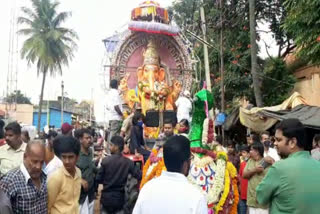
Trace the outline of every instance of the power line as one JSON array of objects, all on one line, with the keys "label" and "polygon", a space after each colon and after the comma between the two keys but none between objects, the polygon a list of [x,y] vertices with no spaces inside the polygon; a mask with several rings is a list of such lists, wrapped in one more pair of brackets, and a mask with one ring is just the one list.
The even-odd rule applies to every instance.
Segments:
[{"label": "power line", "polygon": [[[283,83],[291,86],[294,86],[294,84],[283,81],[267,76],[264,74],[260,72],[257,72],[257,75],[261,76],[268,79],[279,82],[279,83]],[[234,65],[238,65],[237,66],[242,68],[250,72],[251,72],[251,70],[237,63]]]},{"label": "power line", "polygon": [[[219,50],[215,47],[206,41],[205,41],[201,38],[192,32],[188,30],[186,30],[186,32],[193,36],[199,41],[202,43],[204,43],[210,47],[214,49],[218,52],[217,54],[219,55]],[[286,84],[292,86],[294,86],[294,84],[279,80],[273,78],[265,75],[259,72],[257,72],[257,76],[258,75],[266,78],[277,82]],[[242,68],[250,72],[251,72],[251,69],[249,69],[237,63],[234,65],[238,65],[237,66]]]}]

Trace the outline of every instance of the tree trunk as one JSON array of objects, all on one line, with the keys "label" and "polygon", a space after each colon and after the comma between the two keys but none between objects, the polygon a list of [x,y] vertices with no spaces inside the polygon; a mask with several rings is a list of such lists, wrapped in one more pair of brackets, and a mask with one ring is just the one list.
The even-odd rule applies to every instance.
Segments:
[{"label": "tree trunk", "polygon": [[250,32],[251,52],[251,72],[253,81],[254,93],[257,106],[259,107],[263,106],[262,95],[260,86],[259,82],[259,78],[257,68],[257,52],[256,35],[255,16],[255,7],[256,1],[254,0],[249,0],[249,10],[250,18],[249,16],[250,22]]},{"label": "tree trunk", "polygon": [[47,71],[44,71],[43,73],[43,77],[42,82],[41,91],[39,103],[38,115],[38,119],[37,130],[38,134],[40,134],[41,120],[42,107],[43,99],[44,88],[45,82]]}]

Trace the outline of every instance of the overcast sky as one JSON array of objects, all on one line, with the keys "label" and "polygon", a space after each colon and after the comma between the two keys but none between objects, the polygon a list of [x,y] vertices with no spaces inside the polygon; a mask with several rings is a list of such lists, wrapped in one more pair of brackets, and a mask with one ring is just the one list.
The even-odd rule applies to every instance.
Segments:
[{"label": "overcast sky", "polygon": [[[61,0],[60,1],[59,11],[72,11],[72,16],[65,24],[65,26],[71,28],[79,34],[78,49],[73,60],[67,68],[64,68],[62,76],[48,77],[46,81],[44,99],[54,99],[61,94],[61,80],[63,79],[65,87],[68,97],[77,99],[79,101],[84,99],[91,100],[91,89],[93,89],[93,99],[95,102],[95,109],[98,120],[101,120],[103,116],[103,107],[104,95],[101,89],[102,79],[100,74],[102,71],[101,63],[103,58],[104,50],[102,39],[112,35],[116,30],[120,30],[130,19],[131,10],[142,2],[142,0]],[[11,9],[15,6],[18,15],[22,15],[19,11],[21,6],[30,6],[30,0],[1,0],[0,17],[1,34],[0,35],[0,97],[6,94],[6,83],[8,67],[8,56]],[[42,77],[37,77],[36,70],[34,66],[27,67],[27,62],[19,57],[18,66],[18,90],[21,90],[26,96],[31,97],[33,103],[37,103],[40,92]],[[158,0],[162,7],[166,7],[172,4],[173,0]],[[18,50],[20,50],[24,37],[18,36]]]},{"label": "overcast sky", "polygon": [[[102,79],[100,75],[101,71],[101,62],[103,58],[104,50],[102,39],[112,35],[117,30],[119,30],[130,20],[131,10],[142,2],[141,0],[71,0],[60,0],[59,11],[72,11],[72,16],[64,25],[75,30],[79,34],[78,50],[68,68],[64,68],[62,76],[50,77],[47,79],[45,87],[45,99],[49,98],[54,99],[61,94],[61,80],[64,79],[65,90],[70,98],[74,98],[80,101],[84,99],[91,99],[91,90],[93,87],[93,99],[95,100],[97,117],[103,116],[103,103],[104,95],[101,89]],[[6,79],[8,68],[8,55],[9,43],[10,21],[11,8],[15,5],[18,12],[20,7],[31,5],[29,0],[1,0],[0,17],[1,34],[0,35],[0,95],[3,96],[6,92]],[[18,67],[18,89],[28,96],[32,98],[32,102],[37,103],[40,92],[42,77],[37,77],[35,66],[28,67],[26,61],[19,58]],[[159,0],[158,2],[165,7],[170,6],[173,0]],[[21,44],[25,38],[19,36],[18,40],[19,45],[18,49],[21,49]]]}]

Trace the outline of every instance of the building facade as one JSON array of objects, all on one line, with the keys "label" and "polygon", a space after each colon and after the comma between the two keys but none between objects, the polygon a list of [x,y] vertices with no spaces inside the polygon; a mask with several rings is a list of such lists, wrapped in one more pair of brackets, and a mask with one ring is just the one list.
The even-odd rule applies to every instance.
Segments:
[{"label": "building facade", "polygon": [[[59,109],[54,108],[50,108],[41,113],[41,117],[40,130],[43,131],[44,127],[48,125],[50,126],[54,126],[56,128],[60,128],[62,123],[61,122],[61,110]],[[72,112],[64,111],[63,114],[63,123],[67,122],[67,123],[71,124],[72,122]],[[37,126],[38,120],[38,112],[36,111],[34,112],[33,113],[33,125],[36,126]]]},{"label": "building facade", "polygon": [[306,66],[295,71],[294,74],[297,79],[297,81],[295,85],[294,90],[300,93],[306,100],[308,104],[314,106],[319,106],[320,108],[320,67],[312,66]]}]

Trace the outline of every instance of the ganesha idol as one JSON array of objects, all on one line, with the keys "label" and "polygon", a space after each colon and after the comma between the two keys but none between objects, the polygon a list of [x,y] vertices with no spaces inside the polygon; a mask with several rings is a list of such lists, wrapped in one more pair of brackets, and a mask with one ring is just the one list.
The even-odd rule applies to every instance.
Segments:
[{"label": "ganesha idol", "polygon": [[[182,87],[180,82],[176,80],[170,80],[168,72],[165,65],[161,63],[161,61],[154,40],[150,39],[145,50],[143,54],[143,65],[137,69],[138,84],[137,97],[141,105],[142,111],[144,115],[149,110],[155,110],[161,112],[167,110],[175,110],[175,102],[179,95]],[[128,79],[128,76],[125,76],[120,82],[120,90],[124,91],[124,98],[127,104],[130,106],[132,105],[132,100],[136,100],[134,93],[126,88],[126,83]],[[147,138],[156,138],[159,131],[159,128],[146,127],[144,131]]]},{"label": "ganesha idol", "polygon": [[166,70],[160,63],[160,58],[154,40],[149,40],[147,47],[143,55],[143,66],[138,68],[138,74],[137,72],[138,80],[138,91],[139,99],[141,103],[143,113],[145,114],[147,110],[157,110],[161,111],[166,110],[174,110],[174,103],[178,96],[181,90],[181,83],[177,81],[171,81],[173,82],[172,86],[169,86],[169,80],[166,74]]}]

